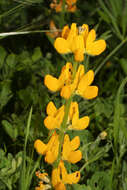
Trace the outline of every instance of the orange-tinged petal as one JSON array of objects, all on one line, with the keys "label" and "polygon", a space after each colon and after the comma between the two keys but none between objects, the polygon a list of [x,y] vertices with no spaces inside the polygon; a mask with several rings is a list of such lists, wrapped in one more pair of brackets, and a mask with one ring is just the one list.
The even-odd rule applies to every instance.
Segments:
[{"label": "orange-tinged petal", "polygon": [[34,147],[38,153],[43,155],[43,153],[44,155],[47,149],[46,143],[45,145],[40,139],[39,141],[39,139],[35,141],[34,146]]},{"label": "orange-tinged petal", "polygon": [[54,92],[58,91],[60,87],[58,79],[50,75],[46,75],[44,80],[44,84],[47,88],[53,92]]},{"label": "orange-tinged petal", "polygon": [[72,52],[71,51],[69,47],[69,45],[68,41],[63,38],[58,37],[55,41],[54,46],[59,53],[64,54]]},{"label": "orange-tinged petal", "polygon": [[77,8],[76,5],[70,5],[72,6],[68,6],[67,10],[70,12],[75,12]]},{"label": "orange-tinged petal", "polygon": [[95,98],[98,94],[98,87],[96,86],[88,86],[85,91],[81,94],[80,95],[86,99],[91,99]]},{"label": "orange-tinged petal", "polygon": [[68,162],[72,163],[73,164],[77,163],[78,162],[82,159],[82,152],[79,150],[75,151],[70,152],[70,153],[68,157]]},{"label": "orange-tinged petal", "polygon": [[77,1],[78,0],[66,0],[66,3],[69,5],[75,4]]},{"label": "orange-tinged petal", "polygon": [[68,35],[70,31],[69,26],[68,25],[64,26],[64,27],[62,31],[62,38],[67,39]]},{"label": "orange-tinged petal", "polygon": [[46,111],[48,115],[53,116],[56,114],[57,110],[53,102],[51,102],[53,101],[49,102],[46,108]]},{"label": "orange-tinged petal", "polygon": [[106,48],[106,44],[105,40],[98,40],[94,42],[90,45],[86,47],[86,53],[87,53],[94,56],[97,55],[101,54]]},{"label": "orange-tinged petal", "polygon": [[78,85],[78,89],[77,89],[79,93],[85,91],[86,87],[92,83],[94,79],[94,72],[91,70],[89,70],[81,79]]}]

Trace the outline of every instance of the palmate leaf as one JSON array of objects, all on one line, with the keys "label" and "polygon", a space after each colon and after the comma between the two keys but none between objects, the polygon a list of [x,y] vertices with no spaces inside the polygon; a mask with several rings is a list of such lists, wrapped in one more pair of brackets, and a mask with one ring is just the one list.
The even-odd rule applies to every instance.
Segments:
[{"label": "palmate leaf", "polygon": [[11,86],[9,85],[11,85],[11,81],[9,80],[4,81],[0,82],[0,110],[5,106],[12,97],[13,95],[11,90]]}]

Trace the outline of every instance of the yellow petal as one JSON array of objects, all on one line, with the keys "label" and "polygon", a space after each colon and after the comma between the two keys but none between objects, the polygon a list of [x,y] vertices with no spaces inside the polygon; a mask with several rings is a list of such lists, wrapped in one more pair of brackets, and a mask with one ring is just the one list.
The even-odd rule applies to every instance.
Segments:
[{"label": "yellow petal", "polygon": [[72,64],[69,62],[67,62],[65,66],[62,67],[61,73],[59,77],[59,83],[61,83],[61,87],[63,87],[65,83],[66,84],[70,84],[71,83],[72,73]]},{"label": "yellow petal", "polygon": [[106,48],[106,44],[105,40],[98,40],[94,42],[90,45],[86,47],[86,53],[94,56],[97,55],[101,54]]},{"label": "yellow petal", "polygon": [[53,102],[51,102],[53,101],[49,102],[46,108],[46,111],[48,115],[53,116],[56,114],[57,110]]},{"label": "yellow petal", "polygon": [[71,141],[70,146],[71,144],[71,150],[73,150],[73,151],[77,149],[80,145],[80,140],[79,136],[75,136]]},{"label": "yellow petal", "polygon": [[70,153],[72,150],[71,148],[69,136],[66,134],[64,137],[63,149],[62,154],[62,159],[64,160],[68,160],[68,157]]},{"label": "yellow petal", "polygon": [[90,43],[94,43],[93,42],[96,38],[96,33],[94,29],[90,30],[90,31],[86,40],[86,48],[90,46],[92,44]]},{"label": "yellow petal", "polygon": [[86,87],[92,83],[94,79],[94,72],[91,70],[89,70],[81,79],[79,83],[78,87],[77,91],[78,89],[78,93],[85,91]]},{"label": "yellow petal", "polygon": [[74,164],[78,162],[82,159],[82,154],[80,150],[76,150],[78,151],[74,151],[70,152],[69,156],[68,157],[68,162],[69,162],[73,164]]},{"label": "yellow petal", "polygon": [[[69,119],[72,120],[72,118],[74,115],[74,114],[78,112],[78,103],[76,102],[72,102],[70,107],[69,114]],[[77,116],[79,117],[78,113]]]},{"label": "yellow petal", "polygon": [[55,118],[51,116],[47,116],[44,120],[44,123],[45,127],[49,129],[50,130],[54,129],[58,127],[58,124],[56,118]]},{"label": "yellow petal", "polygon": [[86,116],[80,119],[76,122],[72,121],[72,125],[68,127],[70,128],[68,129],[77,130],[82,130],[88,127],[89,123],[89,119],[90,120],[88,116]]},{"label": "yellow petal", "polygon": [[63,54],[70,53],[71,52],[69,48],[69,44],[68,44],[67,40],[63,39],[65,38],[60,38],[60,37],[56,39],[54,43],[54,46],[58,52],[58,53]]},{"label": "yellow petal", "polygon": [[84,55],[83,50],[82,52],[79,48],[79,50],[75,51],[74,56],[75,61],[80,62],[82,62],[84,59]]},{"label": "yellow petal", "polygon": [[45,158],[45,162],[50,163],[48,164],[52,164],[57,158],[58,157],[55,157],[51,151],[48,151],[46,154]]},{"label": "yellow petal", "polygon": [[98,94],[98,87],[96,86],[88,86],[84,92],[83,94],[79,94],[82,96],[86,99],[91,99],[95,98]]},{"label": "yellow petal", "polygon": [[66,99],[69,99],[72,93],[72,92],[69,85],[68,86],[64,86],[61,90],[60,94],[61,96],[62,97]]},{"label": "yellow petal", "polygon": [[55,92],[59,90],[59,88],[60,88],[58,79],[50,75],[46,75],[44,80],[44,84],[47,88],[53,92]]},{"label": "yellow petal", "polygon": [[50,164],[51,164],[56,160],[58,156],[59,146],[59,140],[57,135],[56,137],[53,143],[52,142],[52,147],[50,147],[50,150],[46,152],[45,161]]},{"label": "yellow petal", "polygon": [[66,188],[64,184],[64,183],[61,182],[59,183],[55,186],[55,190],[66,190]]},{"label": "yellow petal", "polygon": [[60,174],[60,168],[58,167],[59,168],[54,168],[52,171],[52,183],[53,187],[54,187],[60,183],[61,183]]},{"label": "yellow petal", "polygon": [[74,38],[78,33],[77,26],[76,28],[76,23],[72,23],[71,27],[67,40],[69,47],[69,49],[71,49],[73,45],[73,42]]},{"label": "yellow petal", "polygon": [[82,35],[78,35],[74,37],[72,47],[71,48],[72,52],[74,52],[78,50],[81,50],[79,51],[83,53],[84,51],[84,43],[83,36]]},{"label": "yellow petal", "polygon": [[34,147],[38,153],[44,155],[47,149],[46,143],[45,145],[40,139],[39,141],[39,139],[35,141],[34,146]]},{"label": "yellow petal", "polygon": [[75,172],[70,174],[67,174],[67,172],[63,162],[60,162],[60,166],[62,175],[62,179],[63,183],[68,184],[73,184],[77,183],[80,179],[80,172],[78,171]]},{"label": "yellow petal", "polygon": [[81,28],[81,31],[79,31],[79,35],[80,33],[82,35],[84,40],[84,44],[86,44],[86,40],[88,35],[89,28],[87,24],[83,24]]}]

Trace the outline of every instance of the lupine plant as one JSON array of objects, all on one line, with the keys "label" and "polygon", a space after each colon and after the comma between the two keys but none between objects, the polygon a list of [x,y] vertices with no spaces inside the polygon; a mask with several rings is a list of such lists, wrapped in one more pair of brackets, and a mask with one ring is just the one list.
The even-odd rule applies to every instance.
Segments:
[{"label": "lupine plant", "polygon": [[[94,29],[89,31],[88,25],[84,24],[80,27],[77,27],[76,23],[72,23],[71,28],[67,25],[63,28],[61,36],[55,39],[54,46],[57,52],[61,54],[72,54],[72,61],[67,61],[61,70],[61,72],[58,78],[54,76],[47,74],[44,79],[44,84],[50,91],[54,93],[58,91],[60,92],[60,96],[65,100],[65,103],[58,108],[55,105],[52,101],[49,102],[46,108],[47,117],[44,120],[44,124],[46,128],[50,131],[49,136],[49,140],[47,144],[42,141],[38,139],[35,141],[34,146],[36,150],[40,155],[44,155],[45,162],[46,162],[52,166],[51,180],[50,181],[47,173],[43,173],[37,172],[36,174],[40,180],[38,188],[37,186],[35,190],[44,190],[52,188],[56,190],[66,190],[66,184],[77,184],[80,180],[80,170],[69,174],[65,166],[65,163],[68,162],[72,164],[76,164],[78,162],[82,159],[82,153],[79,149],[80,144],[80,140],[79,136],[75,136],[74,138],[70,139],[68,131],[73,130],[85,130],[89,126],[90,122],[89,116],[84,116],[80,118],[78,102],[73,99],[77,95],[84,99],[89,100],[97,97],[98,93],[98,87],[93,85],[92,84],[94,80],[94,71],[85,69],[89,67],[85,62],[86,56],[96,56],[102,53],[106,48],[106,42],[102,39],[96,40],[96,33]],[[83,61],[86,64],[82,64]]]}]

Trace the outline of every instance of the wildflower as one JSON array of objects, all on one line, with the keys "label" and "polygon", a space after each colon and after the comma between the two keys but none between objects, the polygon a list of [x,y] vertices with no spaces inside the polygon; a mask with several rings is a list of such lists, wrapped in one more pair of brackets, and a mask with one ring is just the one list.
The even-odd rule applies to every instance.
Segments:
[{"label": "wildflower", "polygon": [[62,37],[58,37],[55,41],[54,46],[59,53],[64,54],[70,53],[74,53],[75,60],[80,62],[84,60],[84,54],[88,54],[94,56],[101,54],[104,50],[105,50],[106,46],[105,40],[96,40],[96,33],[94,29],[93,29],[89,31],[88,25],[84,24],[80,27],[78,28],[76,27],[76,23],[72,23],[71,28],[70,30],[68,26],[66,26],[64,27],[62,33]]},{"label": "wildflower", "polygon": [[[64,110],[65,106],[63,106],[65,105],[61,106],[58,110],[53,103],[54,102],[49,102],[48,106],[47,104],[47,110],[46,108],[48,116],[46,117],[44,121],[44,125],[50,130],[58,128],[59,130],[60,128],[60,127],[63,121],[64,115]],[[70,107],[68,119],[67,125],[67,129],[74,130],[82,130],[86,128],[89,124],[89,117],[87,116],[85,116],[81,118],[79,118],[79,114],[78,105],[76,102],[72,102]]]},{"label": "wildflower", "polygon": [[56,132],[54,132],[49,141],[47,144],[44,144],[41,140],[37,139],[34,144],[34,147],[39,154],[44,155],[45,155],[45,160],[46,162],[51,164],[56,160],[58,156],[59,146],[59,137]]},{"label": "wildflower", "polygon": [[67,62],[65,67],[64,65],[61,71],[61,73],[58,79],[50,75],[46,75],[44,81],[45,87],[46,85],[49,89],[50,90],[53,92],[59,91],[64,85],[66,82],[66,84],[70,84],[70,83],[72,79],[72,64],[69,62]]},{"label": "wildflower", "polygon": [[[66,10],[69,12],[75,12],[77,8],[76,9],[76,5],[75,5],[77,0],[66,0],[65,9]],[[53,10],[54,8],[56,12],[61,12],[62,10],[62,8],[63,0],[60,0],[58,4],[56,0],[52,0],[54,1],[50,4],[50,6]]]},{"label": "wildflower", "polygon": [[81,160],[82,158],[82,154],[80,150],[76,150],[80,145],[80,141],[79,136],[74,137],[70,142],[70,140],[68,135],[66,134],[64,137],[63,149],[62,154],[62,158],[63,160],[67,160],[69,162],[74,164]]},{"label": "wildflower", "polygon": [[64,105],[58,109],[57,109],[53,103],[54,102],[49,102],[49,104],[47,106],[46,111],[48,115],[45,119],[44,121],[44,125],[50,130],[57,128],[60,128],[61,124],[63,120],[64,114]]},{"label": "wildflower", "polygon": [[98,94],[98,87],[96,86],[90,86],[92,83],[94,79],[94,72],[91,70],[90,70],[85,74],[84,70],[84,66],[82,65],[79,66],[74,79],[72,79],[72,70],[73,72],[72,64],[68,62],[66,62],[68,63],[64,66],[58,79],[50,75],[46,75],[44,81],[45,86],[47,86],[49,90],[53,91],[53,92],[61,90],[60,91],[60,95],[66,99],[68,99],[71,95],[76,94],[80,95],[81,96],[86,99],[91,99],[95,98]]},{"label": "wildflower", "polygon": [[52,172],[52,184],[55,189],[56,190],[66,190],[65,184],[74,184],[78,183],[78,182],[80,179],[80,173],[79,171],[73,172],[75,173],[68,174],[64,165],[63,161],[59,161],[61,162],[59,163],[58,168],[54,168]]},{"label": "wildflower", "polygon": [[82,130],[88,127],[89,123],[90,120],[88,116],[85,116],[81,118],[79,118],[79,111],[77,102],[72,102],[70,108],[68,123],[68,129],[73,130]]},{"label": "wildflower", "polygon": [[42,173],[39,171],[38,171],[35,173],[37,177],[41,180],[46,183],[49,183],[50,182],[48,176],[48,174],[46,173]]},{"label": "wildflower", "polygon": [[48,174],[46,173],[41,173],[39,170],[38,172],[37,170],[36,175],[41,181],[39,181],[39,187],[36,187],[35,190],[46,190],[51,189],[51,185],[48,183],[50,182],[48,176]]},{"label": "wildflower", "polygon": [[46,34],[52,38],[55,38],[61,35],[61,32],[57,29],[55,24],[53,20],[51,20],[49,26],[49,27],[51,31],[52,32],[46,32]]}]

